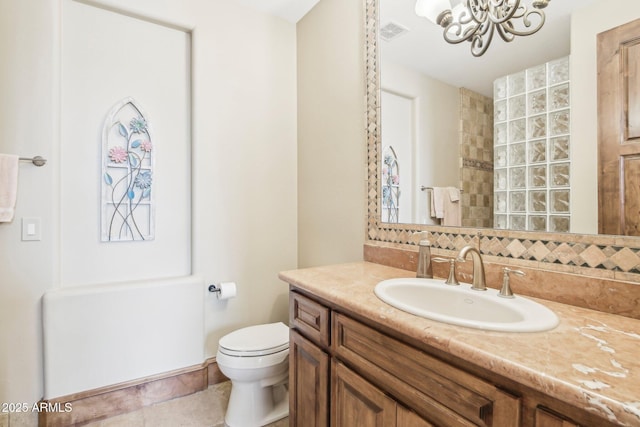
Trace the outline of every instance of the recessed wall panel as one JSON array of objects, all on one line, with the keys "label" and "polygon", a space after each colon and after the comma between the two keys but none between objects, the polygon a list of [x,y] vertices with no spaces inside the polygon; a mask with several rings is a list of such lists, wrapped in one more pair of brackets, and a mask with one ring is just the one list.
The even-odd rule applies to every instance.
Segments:
[{"label": "recessed wall panel", "polygon": [[[190,100],[191,82],[190,34],[180,30],[74,1],[64,0],[63,5],[62,45],[61,172],[61,280],[63,286],[187,275],[191,273],[191,125]],[[155,197],[155,239],[148,241],[101,243],[100,213],[101,199],[101,134],[105,119],[113,105],[126,97],[132,97],[144,111],[153,139],[155,158],[152,189]]]}]

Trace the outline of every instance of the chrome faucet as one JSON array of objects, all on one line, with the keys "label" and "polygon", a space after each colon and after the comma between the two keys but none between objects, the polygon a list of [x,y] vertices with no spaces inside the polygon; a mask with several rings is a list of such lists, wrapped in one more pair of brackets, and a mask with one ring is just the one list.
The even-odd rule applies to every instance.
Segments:
[{"label": "chrome faucet", "polygon": [[472,246],[464,246],[461,250],[457,258],[457,261],[464,262],[469,252],[471,253],[473,262],[473,271],[472,290],[483,291],[487,290],[486,286],[485,273],[481,255],[479,250]]}]

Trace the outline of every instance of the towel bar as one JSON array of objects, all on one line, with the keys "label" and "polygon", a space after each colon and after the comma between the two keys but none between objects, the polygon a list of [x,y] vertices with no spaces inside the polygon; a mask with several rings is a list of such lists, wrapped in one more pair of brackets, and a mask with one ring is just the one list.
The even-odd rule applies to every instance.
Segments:
[{"label": "towel bar", "polygon": [[[433,190],[433,187],[421,186],[421,191],[429,190]],[[460,189],[460,193],[464,192],[462,191],[464,190]]]},{"label": "towel bar", "polygon": [[19,160],[24,161],[29,161],[33,163],[36,166],[40,167],[46,164],[47,160],[40,156],[36,156],[31,158],[29,157],[19,157]]}]

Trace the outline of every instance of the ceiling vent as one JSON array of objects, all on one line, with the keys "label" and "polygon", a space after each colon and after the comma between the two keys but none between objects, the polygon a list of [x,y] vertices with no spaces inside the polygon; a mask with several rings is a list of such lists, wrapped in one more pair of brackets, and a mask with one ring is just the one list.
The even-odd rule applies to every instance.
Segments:
[{"label": "ceiling vent", "polygon": [[409,29],[400,24],[395,22],[391,21],[380,28],[380,35],[381,39],[388,42],[393,40],[407,33]]}]

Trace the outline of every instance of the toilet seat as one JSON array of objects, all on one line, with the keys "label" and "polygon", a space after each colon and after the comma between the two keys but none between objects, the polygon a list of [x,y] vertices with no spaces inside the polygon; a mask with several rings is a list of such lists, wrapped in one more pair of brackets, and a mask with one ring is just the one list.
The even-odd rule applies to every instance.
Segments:
[{"label": "toilet seat", "polygon": [[264,356],[280,352],[289,348],[289,329],[282,321],[277,323],[257,325],[240,329],[222,337],[219,341],[219,352],[229,356],[238,357],[255,357]]}]

